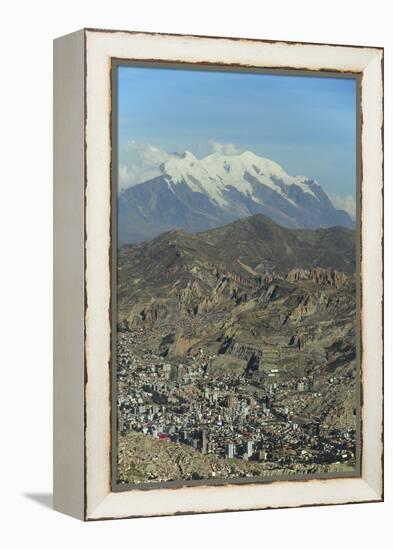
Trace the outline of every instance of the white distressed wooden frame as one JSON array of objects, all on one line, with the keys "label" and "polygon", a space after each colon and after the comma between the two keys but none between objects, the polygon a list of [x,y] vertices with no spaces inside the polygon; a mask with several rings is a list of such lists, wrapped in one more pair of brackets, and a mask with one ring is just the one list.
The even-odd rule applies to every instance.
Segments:
[{"label": "white distressed wooden frame", "polygon": [[[56,509],[84,520],[285,507],[379,501],[383,500],[383,328],[382,324],[383,276],[382,242],[383,238],[383,50],[379,48],[276,42],[236,39],[91,30],[82,30],[55,41],[55,404],[54,501]],[[111,493],[110,450],[111,443],[110,426],[110,176],[111,150],[110,121],[111,100],[110,75],[112,58],[193,63],[211,63],[266,68],[338,71],[361,73],[362,153],[361,274],[362,322],[362,477],[305,481],[286,481],[220,486],[198,486],[173,489],[132,490]]]}]

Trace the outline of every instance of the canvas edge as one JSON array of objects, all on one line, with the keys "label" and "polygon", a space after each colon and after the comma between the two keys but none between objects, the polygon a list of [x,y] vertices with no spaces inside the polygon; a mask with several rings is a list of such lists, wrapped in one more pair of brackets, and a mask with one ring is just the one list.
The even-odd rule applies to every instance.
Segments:
[{"label": "canvas edge", "polygon": [[[116,516],[108,513],[107,503],[111,506],[111,504],[108,500],[114,500],[110,497],[119,493],[111,493],[108,486],[108,491],[103,498],[96,500],[95,506],[88,506],[86,514],[86,519],[105,519],[109,517],[139,517],[151,515],[172,515],[178,513],[203,513],[203,510],[196,511],[188,510],[180,510],[176,512],[170,512],[169,514],[161,513],[154,513],[150,514],[146,513],[135,516],[136,515],[130,515],[125,512],[120,515],[118,511]],[[363,479],[357,480],[364,489],[370,489],[367,493],[367,502],[378,501],[382,500],[383,496],[382,469],[381,470],[376,477],[375,474],[371,485],[367,483],[367,476]],[[366,74],[366,68],[374,62],[378,58],[384,57],[380,48],[373,49],[366,46],[367,51],[373,50],[371,55],[368,59],[368,63],[363,68],[364,74]],[[299,503],[297,506],[304,506],[330,504],[338,504],[341,502],[331,502],[327,503],[323,500],[312,503]],[[270,506],[269,504],[258,507],[246,508],[249,509],[259,509],[275,507],[280,508],[285,506],[280,505],[274,506]],[[215,510],[207,510],[210,512],[226,511],[223,509],[217,509]],[[87,31],[89,36],[91,32],[93,32],[96,37],[96,31]],[[306,487],[306,484],[311,482],[296,482],[301,483]],[[347,503],[351,502],[351,498],[349,495]],[[365,501],[363,500],[355,499],[355,502]],[[95,450],[91,447],[90,447],[90,452]],[[378,269],[381,270],[380,264],[378,264]],[[161,491],[167,492],[168,490],[161,489]],[[87,278],[87,285],[89,282],[89,278]],[[320,46],[315,46],[315,48],[320,48]],[[359,70],[358,65],[355,70]],[[233,510],[238,510],[238,508],[233,508]],[[382,188],[382,179],[381,181],[381,190]],[[382,210],[379,215],[382,216]],[[86,489],[89,490],[89,484]],[[381,143],[381,151],[382,149],[382,141]],[[378,224],[380,218],[378,216]],[[382,447],[381,449],[381,457],[382,455]],[[187,37],[191,39],[193,37]],[[382,111],[382,105],[381,107],[381,113]],[[296,506],[296,504],[290,506]],[[382,81],[382,74],[381,79]]]},{"label": "canvas edge", "polygon": [[85,77],[84,56],[85,32],[81,30],[53,41],[53,215],[54,219],[53,238],[54,265],[53,310],[53,506],[55,510],[80,519],[85,519],[85,498],[84,369],[84,294],[85,290],[84,263],[84,192],[85,170]]},{"label": "canvas edge", "polygon": [[378,50],[373,58],[364,69],[362,79],[362,106],[361,110],[362,118],[361,138],[362,142],[362,174],[361,197],[362,203],[361,226],[361,267],[362,287],[361,316],[369,322],[361,323],[362,337],[362,357],[361,372],[362,380],[363,436],[367,448],[362,463],[362,475],[383,501],[384,495],[384,314],[383,310],[384,296],[384,115],[384,50]]},{"label": "canvas edge", "polygon": [[266,43],[275,44],[279,43],[289,45],[303,45],[320,46],[343,47],[364,49],[365,48],[369,48],[383,51],[385,47],[377,45],[367,45],[349,44],[322,42],[313,42],[296,40],[276,39],[267,39],[251,37],[228,36],[212,35],[204,35],[184,33],[171,33],[156,31],[133,30],[127,29],[113,29],[89,27],[85,27],[83,31],[91,33],[121,33],[129,35],[133,35],[138,34],[154,36],[154,35],[163,36],[184,38],[185,37],[193,39],[197,38],[217,40],[227,40],[249,42]]}]

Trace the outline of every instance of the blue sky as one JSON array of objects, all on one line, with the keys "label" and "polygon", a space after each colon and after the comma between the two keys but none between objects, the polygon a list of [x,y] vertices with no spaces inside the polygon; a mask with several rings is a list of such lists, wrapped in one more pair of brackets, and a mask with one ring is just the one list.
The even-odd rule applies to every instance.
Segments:
[{"label": "blue sky", "polygon": [[342,197],[354,197],[356,184],[356,79],[224,72],[123,66],[119,68],[118,79],[119,139],[120,162],[127,162],[127,143],[145,144],[170,153],[190,150],[199,158],[211,153],[216,144],[231,144],[239,151],[249,150],[278,162],[291,175],[301,174],[318,180],[326,191],[332,195]]}]

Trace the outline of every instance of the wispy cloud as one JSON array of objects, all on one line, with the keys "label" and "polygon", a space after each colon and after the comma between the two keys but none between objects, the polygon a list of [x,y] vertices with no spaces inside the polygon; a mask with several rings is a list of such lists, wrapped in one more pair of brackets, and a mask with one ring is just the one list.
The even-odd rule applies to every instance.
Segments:
[{"label": "wispy cloud", "polygon": [[354,221],[356,217],[356,203],[355,198],[351,195],[343,196],[337,195],[333,195],[329,193],[328,195],[335,208],[346,211],[350,216]]},{"label": "wispy cloud", "polygon": [[[118,181],[119,179],[119,193],[128,188],[144,182],[160,175],[160,165],[166,161],[171,155],[163,149],[142,141],[134,140],[128,140],[121,148],[119,154]],[[213,152],[217,152],[224,155],[236,155],[243,151],[232,143],[221,143],[212,139],[208,141],[208,145]]]},{"label": "wispy cloud", "polygon": [[162,149],[140,141],[132,140],[128,140],[121,149],[119,163],[119,192],[123,191],[128,188],[153,178],[160,174],[160,165],[168,159],[169,154]]},{"label": "wispy cloud", "polygon": [[242,152],[242,149],[238,148],[235,144],[231,143],[221,143],[211,139],[208,143],[211,148],[213,152],[217,152],[224,155],[234,155],[238,154]]}]

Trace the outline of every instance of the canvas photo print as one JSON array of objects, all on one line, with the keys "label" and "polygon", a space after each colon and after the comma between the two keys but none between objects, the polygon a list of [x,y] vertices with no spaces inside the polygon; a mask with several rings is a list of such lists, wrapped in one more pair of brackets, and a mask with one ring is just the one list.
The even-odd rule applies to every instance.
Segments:
[{"label": "canvas photo print", "polygon": [[112,464],[114,488],[154,487],[171,484],[259,482],[275,480],[360,475],[360,410],[357,191],[358,167],[358,81],[350,75],[247,72],[203,67],[142,66],[123,62],[113,68],[113,222],[112,395],[113,433]]}]

